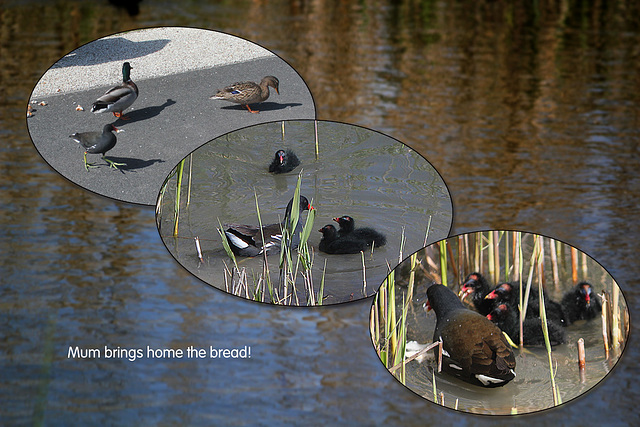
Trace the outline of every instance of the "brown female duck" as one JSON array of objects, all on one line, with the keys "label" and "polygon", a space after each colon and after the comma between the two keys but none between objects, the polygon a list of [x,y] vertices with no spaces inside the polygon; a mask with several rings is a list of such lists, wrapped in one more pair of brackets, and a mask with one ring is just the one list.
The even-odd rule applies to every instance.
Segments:
[{"label": "brown female duck", "polygon": [[273,87],[279,95],[279,82],[277,78],[273,76],[265,76],[259,84],[252,82],[237,82],[219,91],[209,99],[219,100],[220,99],[225,100],[243,105],[252,113],[259,113],[259,111],[250,109],[250,104],[254,104],[264,102],[270,95],[269,87]]}]

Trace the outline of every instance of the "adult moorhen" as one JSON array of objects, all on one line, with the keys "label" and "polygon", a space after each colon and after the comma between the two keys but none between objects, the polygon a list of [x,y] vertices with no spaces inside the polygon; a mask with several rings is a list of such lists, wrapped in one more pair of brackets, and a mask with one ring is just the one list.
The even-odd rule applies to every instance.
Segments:
[{"label": "adult moorhen", "polygon": [[355,254],[367,250],[368,244],[366,240],[349,235],[339,236],[334,226],[330,224],[318,230],[323,236],[319,244],[319,250],[328,254]]},{"label": "adult moorhen", "polygon": [[138,88],[134,82],[130,78],[130,70],[133,69],[129,62],[125,62],[122,67],[123,83],[110,89],[102,96],[97,99],[93,104],[91,111],[95,113],[112,112],[114,116],[125,120],[129,118],[122,115],[122,111],[132,105],[137,98],[139,93]]},{"label": "adult moorhen", "polygon": [[85,168],[88,172],[89,167],[98,167],[87,162],[87,153],[96,154],[102,154],[102,159],[106,161],[112,168],[119,169],[116,167],[126,165],[123,163],[117,163],[105,157],[105,154],[115,146],[118,139],[112,130],[119,130],[111,124],[106,124],[103,128],[102,132],[89,132],[75,133],[69,136],[71,138],[83,146],[85,150],[84,155],[84,162]]},{"label": "adult moorhen", "polygon": [[275,157],[269,167],[269,173],[279,174],[289,172],[296,168],[300,163],[298,158],[293,151],[289,150],[279,150],[275,153]]},{"label": "adult moorhen", "polygon": [[459,295],[462,302],[467,296],[471,295],[471,300],[476,310],[481,314],[486,316],[493,308],[494,302],[485,298],[491,291],[491,287],[486,279],[479,272],[473,272],[467,276],[461,287]]},{"label": "adult moorhen", "polygon": [[264,102],[270,95],[269,87],[273,87],[279,95],[279,80],[273,76],[265,76],[259,84],[252,82],[237,82],[219,91],[209,99],[220,100],[225,100],[243,105],[252,113],[259,113],[259,110],[252,110],[249,104],[254,104]]},{"label": "adult moorhen", "polygon": [[[270,253],[276,252],[280,250],[282,237],[282,228],[286,225],[289,220],[293,206],[293,197],[287,205],[282,223],[276,223],[262,226],[262,234],[259,227],[251,225],[235,224],[224,224],[224,231],[232,251],[236,256],[253,257],[262,254],[263,252]],[[299,241],[299,235],[303,225],[299,219],[292,235],[292,245],[291,250],[297,248]],[[311,205],[306,197],[300,195],[299,208],[300,213],[306,210],[315,209]],[[264,242],[262,239],[264,235]]]},{"label": "adult moorhen", "polygon": [[381,233],[372,228],[368,227],[355,228],[355,220],[351,217],[346,215],[332,219],[337,222],[340,228],[338,231],[338,236],[341,237],[348,235],[356,239],[365,241],[368,246],[380,247],[386,245],[386,237]]},{"label": "adult moorhen", "polygon": [[[495,387],[504,386],[516,376],[514,371],[516,364],[515,356],[506,339],[499,328],[484,316],[465,307],[453,291],[440,284],[434,284],[427,289],[427,308],[435,311],[437,318],[433,341],[443,341],[443,370],[447,373],[470,383],[487,387]],[[434,351],[437,357],[437,347]]]},{"label": "adult moorhen", "polygon": [[587,282],[581,282],[565,293],[561,301],[564,312],[566,316],[567,323],[572,323],[578,320],[590,320],[596,317],[602,310],[600,301],[593,291],[592,285]]},{"label": "adult moorhen", "polygon": [[[502,303],[506,303],[513,307],[518,307],[520,287],[517,282],[508,283],[501,283],[484,298],[494,300],[494,307]],[[544,298],[545,308],[547,319],[552,320],[563,326],[567,326],[562,305],[548,297],[545,292]],[[525,317],[530,317],[539,318],[540,305],[539,304],[539,292],[537,286],[531,286],[527,307],[527,311]]]},{"label": "adult moorhen", "polygon": [[[519,310],[507,303],[499,303],[486,317],[493,322],[513,340],[516,344],[520,341]],[[533,346],[545,344],[541,320],[539,317],[527,317],[523,322],[523,332],[524,330],[523,344]],[[565,330],[559,323],[547,318],[547,328],[549,336],[549,341],[552,346],[565,343]]]}]

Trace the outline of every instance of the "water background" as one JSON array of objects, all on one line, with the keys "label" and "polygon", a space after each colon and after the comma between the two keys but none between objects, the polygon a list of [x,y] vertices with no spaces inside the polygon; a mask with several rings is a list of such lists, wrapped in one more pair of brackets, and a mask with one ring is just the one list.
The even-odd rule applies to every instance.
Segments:
[{"label": "water background", "polygon": [[[81,44],[122,30],[159,25],[182,25],[222,30],[254,41],[280,55],[302,75],[314,95],[319,119],[342,121],[370,127],[405,142],[426,157],[446,181],[454,201],[454,232],[515,228],[555,237],[591,255],[613,275],[625,294],[632,315],[630,344],[614,372],[591,392],[563,407],[536,415],[498,420],[504,424],[582,425],[587,424],[638,425],[640,358],[634,318],[640,306],[637,255],[640,251],[638,114],[640,11],[634,2],[593,3],[544,1],[531,4],[502,2],[373,1],[173,2],[144,0],[135,17],[107,2],[54,1],[4,2],[0,22],[0,186],[3,201],[0,211],[0,395],[2,424],[266,424],[424,424],[493,425],[495,418],[465,415],[426,402],[397,383],[378,362],[367,331],[370,300],[321,309],[291,309],[255,304],[220,292],[195,279],[168,255],[155,228],[153,209],[127,205],[90,194],[60,177],[36,154],[26,130],[25,108],[32,87],[51,64]],[[99,347],[106,345],[123,348],[252,347],[251,359],[163,360],[67,360],[68,346]]]}]

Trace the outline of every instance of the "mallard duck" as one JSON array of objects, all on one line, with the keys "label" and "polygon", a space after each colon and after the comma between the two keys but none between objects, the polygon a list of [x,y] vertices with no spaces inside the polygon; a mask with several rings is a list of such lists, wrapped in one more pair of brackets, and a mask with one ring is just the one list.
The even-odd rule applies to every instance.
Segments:
[{"label": "mallard duck", "polygon": [[102,96],[95,101],[90,111],[94,113],[112,112],[115,117],[127,119],[121,112],[132,105],[137,98],[139,93],[138,88],[134,82],[130,78],[130,70],[133,69],[129,62],[125,62],[122,67],[123,83],[110,89]]},{"label": "mallard duck", "polygon": [[269,86],[274,88],[279,95],[279,82],[277,78],[273,76],[265,76],[259,84],[252,82],[237,82],[219,91],[209,99],[219,100],[220,99],[225,100],[243,105],[252,113],[259,113],[259,111],[250,109],[250,104],[254,104],[264,102],[270,96]]},{"label": "mallard duck", "polygon": [[106,124],[103,128],[102,132],[91,132],[75,133],[69,136],[85,148],[84,157],[84,164],[87,171],[89,167],[98,167],[91,164],[87,163],[87,153],[96,154],[102,154],[102,158],[113,168],[118,169],[117,166],[126,165],[123,163],[117,163],[105,157],[106,152],[112,149],[116,145],[117,139],[112,130],[119,130],[111,124]]}]

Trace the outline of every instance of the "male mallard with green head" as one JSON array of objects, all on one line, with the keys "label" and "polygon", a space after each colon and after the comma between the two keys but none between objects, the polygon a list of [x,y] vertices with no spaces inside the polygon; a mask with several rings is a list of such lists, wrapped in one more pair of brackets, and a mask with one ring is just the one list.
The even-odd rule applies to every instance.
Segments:
[{"label": "male mallard with green head", "polygon": [[129,62],[125,62],[122,67],[123,83],[110,89],[102,96],[95,101],[90,111],[95,113],[112,112],[115,117],[127,119],[121,112],[132,105],[138,96],[138,89],[136,85],[130,78],[130,70],[133,69]]},{"label": "male mallard with green head", "polygon": [[216,95],[211,96],[210,99],[218,100],[219,99],[225,100],[243,105],[252,113],[259,113],[259,111],[250,109],[250,104],[254,104],[264,102],[270,95],[269,87],[273,87],[279,95],[279,82],[277,78],[273,76],[265,76],[259,84],[252,82],[237,82],[217,92]]}]

